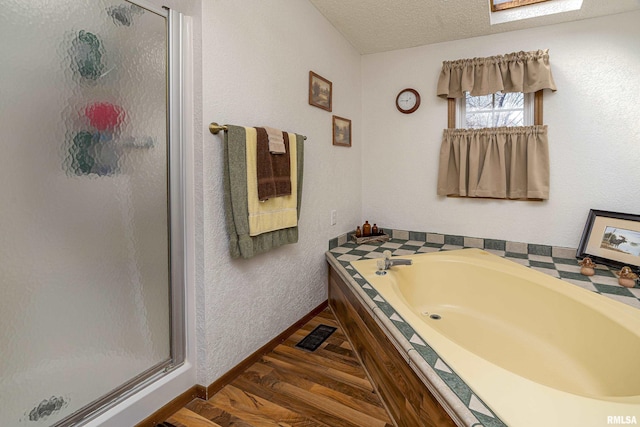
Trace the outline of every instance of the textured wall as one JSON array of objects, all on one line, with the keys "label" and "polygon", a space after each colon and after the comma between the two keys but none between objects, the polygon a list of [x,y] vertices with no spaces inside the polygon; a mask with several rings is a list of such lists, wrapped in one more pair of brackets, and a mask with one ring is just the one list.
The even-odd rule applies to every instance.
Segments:
[{"label": "textured wall", "polygon": [[[363,213],[369,220],[397,228],[573,247],[577,246],[590,208],[640,214],[640,169],[637,162],[640,154],[640,122],[637,118],[640,88],[640,26],[640,12],[606,17],[363,56],[363,195],[379,194],[383,197],[363,197]],[[550,200],[543,202],[534,202],[441,198],[436,195],[438,159],[442,131],[447,125],[447,102],[435,96],[435,90],[442,61],[540,49],[549,48],[554,75],[559,91],[544,93],[544,123],[549,125],[551,169]],[[394,103],[397,94],[403,87],[413,87],[421,93],[422,105],[413,115],[403,115],[396,110]],[[381,157],[385,163],[384,174],[379,166]]]},{"label": "textured wall", "polygon": [[[303,197],[298,243],[282,247],[249,260],[233,260],[229,257],[223,210],[221,136],[203,135],[204,211],[204,282],[198,296],[197,318],[198,336],[198,379],[200,384],[208,385],[326,299],[326,272],[324,254],[329,239],[354,227],[361,219],[361,90],[360,56],[309,2],[283,0],[271,1],[248,0],[242,2],[209,0],[202,3],[203,91],[203,116],[205,125],[212,121],[250,126],[267,125],[306,135]],[[310,69],[333,82],[333,113],[308,105],[308,73]],[[331,138],[332,114],[353,119],[353,148],[333,147]],[[332,227],[329,222],[331,208],[338,211],[338,224]]]}]

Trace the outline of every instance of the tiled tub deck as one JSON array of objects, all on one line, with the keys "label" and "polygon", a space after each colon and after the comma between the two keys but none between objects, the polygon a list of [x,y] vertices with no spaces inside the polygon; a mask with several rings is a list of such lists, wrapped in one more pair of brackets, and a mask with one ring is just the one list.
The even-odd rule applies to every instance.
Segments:
[{"label": "tiled tub deck", "polygon": [[505,426],[486,403],[482,402],[455,372],[444,363],[433,349],[418,336],[415,332],[373,288],[350,265],[351,261],[362,259],[382,257],[385,250],[390,250],[394,256],[401,256],[466,248],[479,248],[573,284],[640,309],[640,287],[626,288],[619,285],[613,272],[605,266],[598,266],[595,276],[588,277],[580,274],[580,268],[575,257],[576,249],[468,237],[393,230],[389,241],[359,244],[349,241],[346,234],[330,241],[326,259],[331,265],[345,275],[373,317],[378,319],[390,334],[394,344],[421,377],[437,389],[448,406],[453,410],[464,425],[476,427],[482,426],[491,427]]}]

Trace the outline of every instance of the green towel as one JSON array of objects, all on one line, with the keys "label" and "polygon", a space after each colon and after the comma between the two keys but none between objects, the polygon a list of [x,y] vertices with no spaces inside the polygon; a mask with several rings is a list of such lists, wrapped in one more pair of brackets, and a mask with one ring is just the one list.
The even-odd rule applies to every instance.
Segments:
[{"label": "green towel", "polygon": [[[224,137],[224,196],[226,225],[229,237],[229,250],[232,258],[250,258],[256,255],[286,244],[298,242],[298,226],[261,234],[253,237],[249,235],[249,229],[247,195],[246,160],[246,135],[244,127],[228,125],[228,129]],[[300,217],[303,179],[304,149],[304,137],[296,133],[297,161],[297,210],[298,220]]]}]

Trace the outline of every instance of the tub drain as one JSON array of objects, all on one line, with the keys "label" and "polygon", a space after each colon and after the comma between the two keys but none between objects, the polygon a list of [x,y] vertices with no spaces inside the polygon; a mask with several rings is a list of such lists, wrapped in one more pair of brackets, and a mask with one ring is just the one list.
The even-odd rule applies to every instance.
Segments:
[{"label": "tub drain", "polygon": [[437,320],[441,319],[441,316],[437,314],[431,314],[429,317],[432,319]]}]

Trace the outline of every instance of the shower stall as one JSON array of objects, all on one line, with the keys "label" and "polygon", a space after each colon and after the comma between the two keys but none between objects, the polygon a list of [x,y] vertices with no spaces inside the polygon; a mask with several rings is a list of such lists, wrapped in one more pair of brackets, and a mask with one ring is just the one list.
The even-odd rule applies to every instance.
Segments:
[{"label": "shower stall", "polygon": [[180,14],[143,1],[103,0],[2,0],[0,11],[0,331],[0,424],[7,426],[78,425],[86,421],[180,365],[184,358],[183,190],[181,136]]}]

